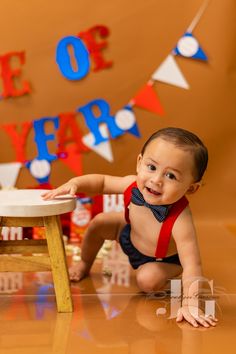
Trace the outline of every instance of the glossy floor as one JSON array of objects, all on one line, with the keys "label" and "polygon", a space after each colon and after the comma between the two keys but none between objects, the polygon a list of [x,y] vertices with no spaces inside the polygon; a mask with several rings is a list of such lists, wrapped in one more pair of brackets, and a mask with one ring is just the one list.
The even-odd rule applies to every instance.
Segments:
[{"label": "glossy floor", "polygon": [[115,244],[105,259],[98,259],[92,270],[91,277],[85,279],[79,283],[71,285],[75,311],[71,314],[58,314],[56,310],[55,301],[50,273],[0,273],[0,280],[0,318],[1,322],[0,331],[0,354],[39,354],[59,353],[63,354],[86,353],[138,354],[173,353],[191,354],[200,353],[235,353],[236,343],[236,284],[235,280],[236,268],[235,252],[236,248],[236,227],[232,223],[222,224],[199,222],[197,226],[205,276],[214,281],[214,292],[216,296],[216,314],[219,319],[217,326],[209,329],[201,328],[196,329],[185,323],[177,324],[174,317],[173,303],[174,299],[164,293],[149,295],[142,295],[136,287],[134,273],[127,262],[126,258]]}]

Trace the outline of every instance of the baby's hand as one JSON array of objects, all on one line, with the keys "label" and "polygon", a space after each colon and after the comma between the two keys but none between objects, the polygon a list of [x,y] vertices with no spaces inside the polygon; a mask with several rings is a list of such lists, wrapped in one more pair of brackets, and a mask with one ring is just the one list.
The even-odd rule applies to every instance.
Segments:
[{"label": "baby's hand", "polygon": [[[193,309],[192,313],[189,311],[189,307],[187,306],[182,306],[178,311],[176,321],[179,322],[180,322],[185,319],[188,322],[193,326],[198,328],[199,324],[207,328],[211,326],[216,326],[217,319],[212,317],[212,316],[205,315],[203,311],[199,309],[197,309],[198,311],[195,311],[197,308]],[[198,312],[198,315],[191,314],[197,312],[196,313]]]},{"label": "baby's hand", "polygon": [[45,200],[47,200],[55,198],[57,196],[68,194],[72,195],[70,196],[75,196],[77,189],[77,184],[73,181],[71,180],[57,188],[44,193],[40,196]]}]

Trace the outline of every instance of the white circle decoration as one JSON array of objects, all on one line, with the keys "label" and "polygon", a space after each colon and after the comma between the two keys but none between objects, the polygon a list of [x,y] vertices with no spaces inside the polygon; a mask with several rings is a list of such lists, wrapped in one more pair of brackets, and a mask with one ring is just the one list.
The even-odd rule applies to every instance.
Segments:
[{"label": "white circle decoration", "polygon": [[184,36],[178,41],[177,45],[178,51],[179,49],[180,54],[186,57],[190,57],[194,56],[197,52],[199,48],[199,44],[197,40],[194,37],[190,36]]},{"label": "white circle decoration", "polygon": [[120,129],[124,130],[128,130],[132,128],[135,124],[136,123],[136,119],[134,113],[131,111],[127,109],[121,109],[123,110],[119,110],[115,115],[115,120],[116,124]]},{"label": "white circle decoration", "polygon": [[34,159],[31,163],[29,168],[31,173],[33,177],[38,178],[43,178],[47,177],[50,173],[51,169],[50,163],[46,160],[42,160]]}]

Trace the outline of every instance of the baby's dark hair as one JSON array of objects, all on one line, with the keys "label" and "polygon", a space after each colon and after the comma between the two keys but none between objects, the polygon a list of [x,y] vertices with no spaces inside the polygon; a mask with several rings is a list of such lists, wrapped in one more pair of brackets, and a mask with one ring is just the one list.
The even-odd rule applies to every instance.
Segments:
[{"label": "baby's dark hair", "polygon": [[195,165],[194,178],[195,176],[195,182],[199,182],[201,180],[204,173],[207,167],[208,161],[208,153],[207,149],[201,140],[193,133],[184,129],[180,128],[171,127],[167,127],[159,130],[152,134],[149,138],[145,143],[141,151],[141,155],[143,155],[147,147],[152,140],[159,138],[159,137],[163,139],[171,142],[177,146],[184,149],[189,150],[193,153]]}]

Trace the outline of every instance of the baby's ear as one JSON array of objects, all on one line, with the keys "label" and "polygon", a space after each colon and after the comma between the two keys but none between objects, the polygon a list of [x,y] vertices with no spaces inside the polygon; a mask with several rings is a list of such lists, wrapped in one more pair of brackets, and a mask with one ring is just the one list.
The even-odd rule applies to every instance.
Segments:
[{"label": "baby's ear", "polygon": [[192,194],[196,192],[199,188],[201,184],[200,182],[196,182],[192,184],[191,184],[187,191],[187,194]]},{"label": "baby's ear", "polygon": [[137,158],[136,171],[138,174],[139,172],[142,159],[142,155],[140,153]]}]

